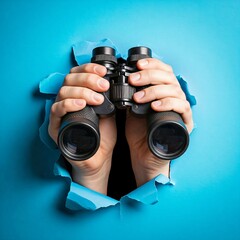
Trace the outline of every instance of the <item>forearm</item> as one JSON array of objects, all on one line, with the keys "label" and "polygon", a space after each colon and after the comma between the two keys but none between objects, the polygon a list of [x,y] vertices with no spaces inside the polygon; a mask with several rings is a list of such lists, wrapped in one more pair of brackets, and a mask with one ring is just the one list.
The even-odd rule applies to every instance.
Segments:
[{"label": "forearm", "polygon": [[106,161],[100,168],[89,170],[89,166],[79,167],[79,165],[72,165],[72,177],[73,181],[85,187],[100,193],[107,195],[108,179],[109,179],[110,169],[110,161]]}]

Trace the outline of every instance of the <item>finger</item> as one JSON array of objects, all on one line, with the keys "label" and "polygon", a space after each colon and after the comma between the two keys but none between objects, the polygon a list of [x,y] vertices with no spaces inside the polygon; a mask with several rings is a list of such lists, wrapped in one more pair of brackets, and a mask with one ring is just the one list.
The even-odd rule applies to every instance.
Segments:
[{"label": "finger", "polygon": [[52,105],[51,110],[49,122],[48,131],[50,135],[57,144],[57,142],[58,133],[61,123],[61,119],[66,113],[71,112],[82,110],[86,105],[86,104],[85,100],[81,99],[68,99],[58,102],[56,102]]},{"label": "finger", "polygon": [[95,74],[89,73],[71,73],[67,75],[66,76],[64,80],[64,86],[78,86],[90,88],[93,90],[98,91],[107,91],[109,87],[109,82],[105,79]]},{"label": "finger", "polygon": [[100,76],[104,76],[105,75],[107,71],[106,67],[103,66],[98,64],[92,63],[89,63],[85,64],[78,66],[72,68],[70,72],[71,73],[92,73],[96,74]]},{"label": "finger", "polygon": [[178,98],[172,98],[168,97],[160,100],[154,101],[151,104],[153,110],[157,112],[166,111],[173,111],[178,113],[181,115],[184,122],[187,128],[189,133],[192,131],[194,124],[193,125],[192,111],[189,103],[187,100],[183,100]]},{"label": "finger", "polygon": [[161,70],[152,69],[150,70],[144,70],[130,74],[129,79],[129,83],[135,86],[142,86],[152,84],[150,85],[165,84],[169,84],[178,85],[179,87],[179,82],[178,82],[176,77],[173,72],[169,72]]},{"label": "finger", "polygon": [[66,113],[71,112],[77,111],[83,109],[86,105],[86,101],[83,99],[67,99],[57,102],[54,103],[51,108],[51,116],[55,118],[62,118]]},{"label": "finger", "polygon": [[142,59],[137,62],[137,68],[141,70],[146,69],[156,69],[169,72],[173,72],[173,70],[171,66],[155,58],[144,58],[146,59]]},{"label": "finger", "polygon": [[70,99],[84,99],[88,105],[96,105],[101,104],[104,100],[104,99],[103,95],[92,90],[88,88],[80,87],[62,86],[58,94],[57,99],[56,101],[60,101]]},{"label": "finger", "polygon": [[144,103],[153,101],[159,99],[170,97],[178,98],[184,100],[186,99],[186,97],[180,86],[172,85],[158,85],[154,86],[151,86],[142,90],[138,91],[139,92],[134,93],[133,98],[137,103]]}]

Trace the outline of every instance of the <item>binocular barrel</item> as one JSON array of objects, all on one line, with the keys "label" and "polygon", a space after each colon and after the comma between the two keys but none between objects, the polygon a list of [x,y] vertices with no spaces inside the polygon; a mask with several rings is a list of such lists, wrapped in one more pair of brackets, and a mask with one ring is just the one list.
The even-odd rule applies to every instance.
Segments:
[{"label": "binocular barrel", "polygon": [[83,110],[66,114],[62,119],[58,137],[58,145],[61,152],[64,157],[71,160],[80,161],[88,159],[96,153],[100,144],[99,117],[114,114],[115,108],[130,108],[132,113],[147,118],[148,137],[147,139],[149,148],[153,154],[160,159],[171,160],[181,156],[186,150],[189,144],[189,135],[185,125],[179,113],[171,111],[165,112],[156,112],[151,109],[150,104],[143,104],[139,105],[133,102],[132,96],[138,89],[128,83],[128,76],[133,72],[138,71],[136,64],[138,60],[152,57],[151,49],[144,47],[135,47],[128,50],[128,57],[126,61],[117,59],[115,49],[108,47],[98,47],[92,50],[91,62],[101,64],[107,68],[107,74],[103,77],[110,82],[110,88],[107,93],[103,93],[104,99],[103,105],[95,106],[86,106]]}]

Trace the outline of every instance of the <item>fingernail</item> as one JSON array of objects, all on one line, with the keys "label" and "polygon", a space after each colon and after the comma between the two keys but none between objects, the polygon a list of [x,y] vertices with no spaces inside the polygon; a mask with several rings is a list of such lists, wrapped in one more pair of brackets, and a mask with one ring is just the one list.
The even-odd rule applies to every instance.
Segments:
[{"label": "fingernail", "polygon": [[145,92],[144,91],[140,91],[138,92],[137,92],[134,94],[135,98],[140,99],[144,97],[145,96]]},{"label": "fingernail", "polygon": [[106,70],[105,67],[101,66],[95,66],[94,69],[95,72],[100,75],[105,75],[106,74]]},{"label": "fingernail", "polygon": [[100,94],[94,93],[93,96],[94,100],[98,102],[101,102],[103,98],[104,97]]},{"label": "fingernail", "polygon": [[139,60],[138,64],[141,66],[145,66],[149,63],[148,60],[144,59],[140,59],[142,60]]},{"label": "fingernail", "polygon": [[152,102],[152,104],[154,107],[158,107],[163,103],[159,100],[157,101]]},{"label": "fingernail", "polygon": [[138,81],[140,78],[140,74],[138,73],[134,73],[130,75],[131,80],[134,81]]},{"label": "fingernail", "polygon": [[104,89],[109,88],[109,82],[107,80],[103,79],[99,79],[98,81],[98,85],[102,88]]},{"label": "fingernail", "polygon": [[83,100],[77,99],[75,99],[74,102],[77,106],[83,106],[84,104]]}]

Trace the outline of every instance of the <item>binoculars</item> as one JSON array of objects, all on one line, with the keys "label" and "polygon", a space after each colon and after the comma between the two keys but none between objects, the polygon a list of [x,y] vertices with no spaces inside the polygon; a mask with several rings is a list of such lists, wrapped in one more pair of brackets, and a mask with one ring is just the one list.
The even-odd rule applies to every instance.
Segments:
[{"label": "binoculars", "polygon": [[93,48],[91,62],[106,66],[107,72],[104,78],[108,80],[110,84],[110,89],[106,92],[102,93],[104,97],[104,101],[101,105],[95,106],[87,106],[80,111],[67,113],[62,119],[58,137],[58,146],[63,156],[71,160],[79,161],[86,160],[93,156],[98,150],[100,143],[99,118],[112,115],[118,109],[129,109],[131,113],[137,116],[146,118],[148,133],[147,139],[149,148],[153,154],[160,159],[169,160],[174,159],[182,155],[186,150],[189,144],[189,135],[185,125],[181,117],[178,113],[172,111],[160,112],[155,112],[151,107],[150,103],[139,104],[133,101],[133,94],[138,91],[149,86],[139,87],[132,86],[128,82],[128,76],[132,73],[138,71],[136,64],[138,60],[152,57],[151,49],[144,47],[134,47],[128,50],[128,56],[126,60],[122,58],[117,58],[115,49],[107,46]]}]

